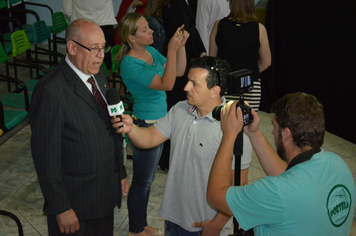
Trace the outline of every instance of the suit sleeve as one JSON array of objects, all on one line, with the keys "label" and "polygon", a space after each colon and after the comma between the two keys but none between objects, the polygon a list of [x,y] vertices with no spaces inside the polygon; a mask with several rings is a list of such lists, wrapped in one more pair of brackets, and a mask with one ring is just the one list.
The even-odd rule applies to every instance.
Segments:
[{"label": "suit sleeve", "polygon": [[47,212],[48,215],[57,215],[71,208],[67,195],[67,191],[62,179],[61,158],[61,140],[64,127],[64,116],[62,108],[60,107],[54,91],[50,91],[42,87],[38,87],[33,95],[29,114],[32,133],[31,142],[32,155],[41,188],[47,205],[50,212]]}]

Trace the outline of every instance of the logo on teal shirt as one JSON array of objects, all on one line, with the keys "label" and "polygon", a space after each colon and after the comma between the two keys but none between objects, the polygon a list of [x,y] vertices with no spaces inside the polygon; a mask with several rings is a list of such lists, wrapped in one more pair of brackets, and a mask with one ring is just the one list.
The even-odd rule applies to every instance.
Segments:
[{"label": "logo on teal shirt", "polygon": [[328,196],[326,205],[329,218],[331,222],[335,227],[339,227],[344,224],[348,217],[351,210],[352,202],[351,194],[350,193],[348,189],[343,185],[340,184],[333,187]]}]

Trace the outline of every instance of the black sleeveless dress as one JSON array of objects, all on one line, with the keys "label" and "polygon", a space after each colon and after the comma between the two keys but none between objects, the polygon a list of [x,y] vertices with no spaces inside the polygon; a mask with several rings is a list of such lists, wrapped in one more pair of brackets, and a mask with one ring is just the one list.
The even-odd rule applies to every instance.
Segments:
[{"label": "black sleeveless dress", "polygon": [[[252,22],[239,24],[230,20],[227,18],[222,18],[219,23],[215,40],[218,47],[217,57],[227,60],[230,64],[232,72],[241,69],[248,69],[253,72],[252,77],[254,84],[254,89],[244,94],[245,101],[249,102],[250,106],[254,108],[257,112],[259,107],[261,95],[260,76],[258,65],[258,51],[260,47],[259,32],[259,26],[258,22]],[[235,100],[236,96],[225,96],[231,100]]]}]

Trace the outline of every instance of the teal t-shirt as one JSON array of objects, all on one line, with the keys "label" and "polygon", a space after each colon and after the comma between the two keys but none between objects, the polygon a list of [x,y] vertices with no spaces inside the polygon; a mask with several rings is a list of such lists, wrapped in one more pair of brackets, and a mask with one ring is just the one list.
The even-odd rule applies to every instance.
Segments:
[{"label": "teal t-shirt", "polygon": [[323,150],[316,154],[308,161],[298,164],[280,175],[275,177],[269,176],[257,181],[252,184],[241,187],[230,187],[226,195],[226,200],[228,205],[242,228],[246,230],[254,227],[255,236],[269,235],[288,236],[313,236],[317,235],[344,236],[348,236],[351,228],[353,217],[355,202],[355,184],[351,173],[345,162],[337,155]]},{"label": "teal t-shirt", "polygon": [[154,61],[152,65],[150,65],[139,59],[126,55],[120,63],[121,76],[127,88],[132,95],[134,103],[133,109],[133,113],[138,119],[145,120],[155,120],[164,116],[167,112],[167,108],[166,95],[165,91],[161,91],[148,88],[155,75],[163,76],[164,71],[164,67],[163,67],[167,60],[155,49],[147,45],[146,49],[152,56]]}]

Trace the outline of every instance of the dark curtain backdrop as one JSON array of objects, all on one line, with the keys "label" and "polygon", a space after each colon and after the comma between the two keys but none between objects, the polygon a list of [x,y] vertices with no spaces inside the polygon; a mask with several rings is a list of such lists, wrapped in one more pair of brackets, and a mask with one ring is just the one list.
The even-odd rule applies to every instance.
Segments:
[{"label": "dark curtain backdrop", "polygon": [[263,89],[262,93],[261,110],[269,112],[272,104],[275,100],[284,96],[285,94],[300,91],[312,94],[317,97],[324,107],[326,126],[326,130],[356,144],[356,96],[356,0],[345,0],[341,1],[333,0],[269,0],[266,19],[266,26],[269,37],[272,56],[272,65],[262,76]]}]

